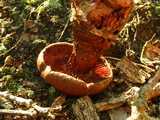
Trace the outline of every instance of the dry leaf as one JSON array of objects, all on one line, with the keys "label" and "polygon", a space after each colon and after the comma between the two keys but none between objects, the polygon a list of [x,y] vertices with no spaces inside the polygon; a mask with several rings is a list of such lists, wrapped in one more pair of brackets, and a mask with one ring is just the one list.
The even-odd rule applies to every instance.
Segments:
[{"label": "dry leaf", "polygon": [[151,65],[155,63],[160,63],[160,40],[158,40],[154,43],[148,42],[147,41],[143,48],[143,50],[141,56],[141,62]]}]

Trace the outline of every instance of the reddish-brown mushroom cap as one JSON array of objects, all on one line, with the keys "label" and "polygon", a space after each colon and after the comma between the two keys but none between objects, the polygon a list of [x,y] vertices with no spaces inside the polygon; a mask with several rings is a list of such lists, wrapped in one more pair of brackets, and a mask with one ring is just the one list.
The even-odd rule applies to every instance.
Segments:
[{"label": "reddish-brown mushroom cap", "polygon": [[67,65],[68,60],[70,57],[72,53],[73,45],[68,43],[56,43],[52,44],[43,49],[39,55],[37,61],[37,65],[38,69],[41,73],[41,75],[47,82],[53,86],[58,90],[64,93],[71,95],[88,95],[97,93],[105,89],[107,85],[111,82],[113,74],[111,69],[107,62],[104,58],[99,58],[96,65],[87,73],[83,74],[78,74],[75,76],[71,74],[72,75],[69,75]]}]

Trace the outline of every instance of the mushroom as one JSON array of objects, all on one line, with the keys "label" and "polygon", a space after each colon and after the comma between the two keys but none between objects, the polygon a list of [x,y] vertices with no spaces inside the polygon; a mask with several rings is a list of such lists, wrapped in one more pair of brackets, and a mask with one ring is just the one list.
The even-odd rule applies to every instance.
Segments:
[{"label": "mushroom", "polygon": [[47,82],[53,86],[58,90],[64,93],[71,95],[88,95],[95,94],[105,89],[110,82],[112,81],[113,75],[111,68],[108,63],[106,59],[102,56],[104,51],[108,49],[128,20],[133,9],[134,4],[133,0],[129,0],[126,3],[125,0],[114,0],[114,3],[110,0],[72,0],[72,15],[71,19],[73,28],[73,38],[74,36],[73,44],[61,42],[62,43],[54,43],[44,48],[40,53],[37,60],[37,65],[39,72],[40,70],[41,75]]}]

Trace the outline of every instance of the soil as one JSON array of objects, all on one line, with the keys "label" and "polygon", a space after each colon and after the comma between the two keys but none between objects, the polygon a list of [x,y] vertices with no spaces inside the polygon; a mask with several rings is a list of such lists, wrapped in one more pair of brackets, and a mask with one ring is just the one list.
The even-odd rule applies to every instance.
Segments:
[{"label": "soil", "polygon": [[[1,34],[0,43],[0,91],[7,91],[12,94],[16,96],[32,100],[42,107],[47,107],[51,106],[56,98],[61,95],[61,93],[45,82],[38,71],[36,66],[36,62],[38,55],[43,48],[48,45],[52,43],[61,42],[67,42],[72,43],[72,28],[70,20],[69,22],[70,14],[70,3],[63,0],[60,2],[53,2],[53,1],[49,4],[45,4],[45,2],[40,0],[23,0],[19,1],[15,0],[2,0],[0,3],[0,36]],[[104,53],[104,56],[109,56],[108,61],[111,65],[113,69],[114,75],[114,79],[112,83],[103,91],[95,95],[90,96],[94,104],[95,103],[109,97],[113,95],[118,95],[125,91],[134,86],[140,87],[143,84],[134,84],[124,80],[116,68],[117,63],[124,57],[128,57],[131,61],[140,64],[145,64],[141,62],[141,57],[142,51],[144,46],[147,41],[153,41],[160,40],[160,3],[152,2],[154,3],[146,2],[140,2],[136,4],[136,5],[130,20],[125,27],[117,39],[112,45],[109,50]],[[61,112],[59,113],[68,113],[64,116],[57,116],[56,118],[57,120],[74,119],[74,115],[72,113],[71,107],[75,100],[79,98],[74,96],[67,96]],[[160,107],[159,105],[160,97],[157,97],[149,101],[149,107],[148,114],[151,116],[156,117],[160,119]],[[24,109],[23,106],[19,106],[10,100],[0,96],[0,109]],[[0,115],[0,119],[6,120],[10,120],[25,119],[29,120],[33,119],[25,116],[20,117],[8,115]],[[111,119],[109,115],[110,111],[99,112],[100,120],[109,120]],[[39,120],[48,119],[44,116],[39,116],[35,119]],[[153,68],[151,69],[156,69],[160,64],[155,64],[149,67]],[[128,110],[128,105],[124,103],[123,107]],[[154,74],[154,72],[150,73],[147,71],[152,77]]]}]

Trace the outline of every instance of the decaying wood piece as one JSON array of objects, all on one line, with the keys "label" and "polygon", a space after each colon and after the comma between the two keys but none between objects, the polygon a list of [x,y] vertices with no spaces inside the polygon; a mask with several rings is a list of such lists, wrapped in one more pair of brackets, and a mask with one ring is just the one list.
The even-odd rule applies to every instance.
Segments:
[{"label": "decaying wood piece", "polygon": [[148,120],[152,118],[150,117],[149,117],[145,111],[145,109],[146,111],[148,107],[147,105],[147,101],[152,98],[160,95],[160,83],[158,83],[160,80],[160,69],[155,73],[154,77],[150,78],[147,84],[146,84],[141,88],[139,92],[139,96],[132,102],[132,107],[131,105],[132,111],[131,116],[126,120],[137,120],[141,119],[144,120]]},{"label": "decaying wood piece", "polygon": [[101,101],[102,102],[96,102],[98,103],[94,104],[98,112],[99,112],[112,109],[119,107],[124,104],[128,101],[130,101],[136,97],[138,93],[139,89],[138,87],[134,87],[132,88],[126,92],[125,92],[120,95],[118,96],[120,97],[116,97]]},{"label": "decaying wood piece", "polygon": [[160,40],[158,40],[153,43],[149,41],[146,42],[143,48],[141,55],[141,62],[146,63],[144,64],[152,65],[156,63],[158,63],[156,64],[160,63]]},{"label": "decaying wood piece", "polygon": [[[140,88],[136,87],[134,87],[132,88],[126,92],[125,92],[120,95],[118,96],[120,97],[116,97],[104,100],[100,102],[98,102],[94,104],[98,112],[99,112],[112,109],[117,108],[121,106],[126,103],[130,104],[131,105],[135,99],[139,96],[139,92]],[[140,94],[144,95],[144,92],[146,96],[145,100],[146,98],[145,102],[146,101],[153,98],[157,96],[160,96],[160,82],[156,84],[155,87],[151,87],[149,91],[149,89],[146,91],[142,90],[140,91],[144,91]],[[158,76],[156,79],[160,79]],[[148,86],[148,85],[149,84],[145,85]]]},{"label": "decaying wood piece", "polygon": [[145,72],[137,66],[126,57],[125,57],[117,64],[117,68],[120,69],[121,76],[122,74],[123,76],[126,80],[128,80],[133,83],[145,83],[146,79],[147,79],[151,76]]},{"label": "decaying wood piece", "polygon": [[98,114],[97,116],[96,110],[89,96],[85,96],[83,97],[82,97],[76,100],[76,103],[72,105],[73,113],[75,116],[75,120],[100,120]]},{"label": "decaying wood piece", "polygon": [[36,117],[37,113],[36,111],[31,111],[33,110],[28,111],[30,110],[25,111],[23,110],[12,110],[0,109],[0,114],[3,115],[14,115],[25,116],[32,117]]},{"label": "decaying wood piece", "polygon": [[[13,101],[19,104],[19,105],[23,105],[26,106],[27,110],[12,110],[0,109],[0,114],[14,115],[18,115],[22,116],[22,115],[34,118],[43,115],[41,116],[46,116],[48,118],[55,119],[55,117],[57,114],[56,115],[55,111],[57,112],[62,110],[58,107],[57,108],[55,107],[46,107],[46,108],[39,106],[30,99],[26,99],[19,97],[13,95],[7,92],[0,92],[0,96],[3,97],[4,97]],[[63,95],[62,97],[64,97]]]},{"label": "decaying wood piece", "polygon": [[5,91],[4,92],[0,92],[0,96],[4,97],[13,101],[16,101],[19,105],[23,105],[29,108],[29,106],[30,108],[33,102],[31,99],[26,99],[19,97],[17,97]]},{"label": "decaying wood piece", "polygon": [[119,108],[109,110],[109,115],[111,119],[112,120],[126,120],[128,116],[126,111],[125,111],[123,107],[119,107]]}]

